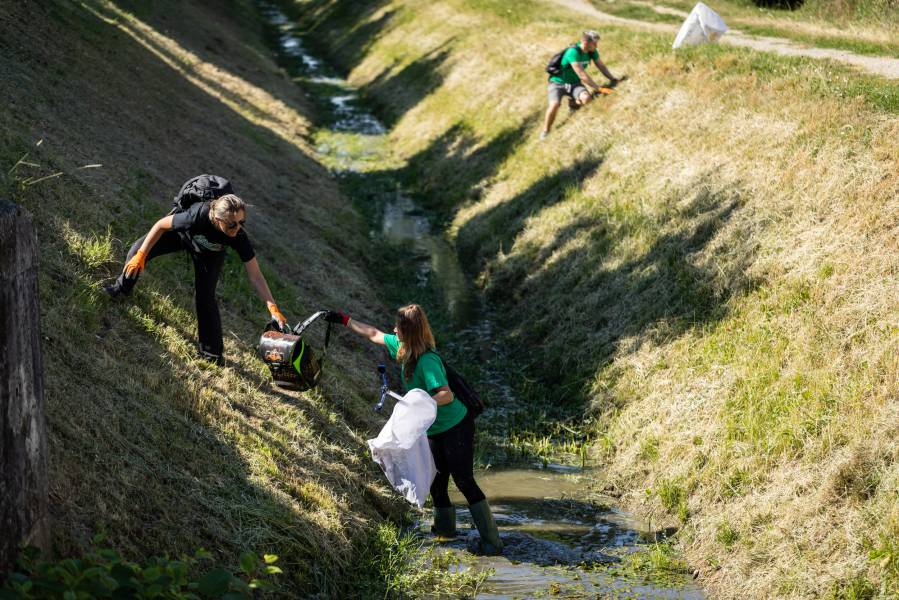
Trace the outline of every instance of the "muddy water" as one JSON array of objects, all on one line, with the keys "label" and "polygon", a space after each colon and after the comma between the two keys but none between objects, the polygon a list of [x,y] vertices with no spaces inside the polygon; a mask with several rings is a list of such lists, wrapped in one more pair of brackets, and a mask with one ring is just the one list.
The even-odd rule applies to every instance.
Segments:
[{"label": "muddy water", "polygon": [[[486,599],[527,598],[545,596],[561,598],[703,598],[701,590],[685,577],[636,576],[623,570],[619,562],[628,554],[658,537],[647,525],[615,507],[612,499],[591,493],[588,488],[589,472],[575,467],[550,464],[546,469],[490,469],[476,474],[477,480],[489,499],[505,545],[502,557],[472,556],[461,563],[463,568],[492,569],[493,573],[479,590],[477,598]],[[463,498],[456,492],[450,495],[459,508],[458,517],[459,527],[463,534],[458,541],[444,544],[460,551],[474,547],[478,536],[473,530],[465,534],[465,528],[473,526]]]},{"label": "muddy water", "polygon": [[[492,468],[477,473],[477,479],[490,502],[506,548],[502,557],[483,557],[470,552],[477,540],[465,502],[452,485],[451,495],[458,508],[458,539],[440,544],[459,555],[458,569],[474,569],[493,573],[477,592],[477,598],[528,598],[546,596],[561,598],[612,597],[702,598],[701,590],[687,576],[638,572],[622,567],[629,555],[657,539],[651,528],[616,508],[613,500],[589,491],[590,472],[576,467],[551,464],[526,468]],[[321,128],[314,137],[319,159],[337,176],[375,174],[400,167],[390,153],[385,127],[365,108],[357,92],[322,60],[310,53],[292,22],[273,5],[261,4],[260,10],[270,25],[271,43],[280,63],[316,105]],[[467,350],[494,357],[498,349],[491,344],[493,325],[484,315],[482,301],[465,275],[452,245],[434,228],[426,215],[395,181],[385,184],[383,175],[377,179],[378,221],[372,225],[371,235],[378,242],[399,243],[410,249],[417,268],[417,284],[423,287],[436,283],[446,307]],[[491,394],[502,405],[514,405],[511,387],[501,381],[492,383]],[[429,532],[430,521],[424,516],[418,527],[424,533]],[[490,418],[504,418],[502,407]],[[437,543],[425,534],[426,544]]]}]

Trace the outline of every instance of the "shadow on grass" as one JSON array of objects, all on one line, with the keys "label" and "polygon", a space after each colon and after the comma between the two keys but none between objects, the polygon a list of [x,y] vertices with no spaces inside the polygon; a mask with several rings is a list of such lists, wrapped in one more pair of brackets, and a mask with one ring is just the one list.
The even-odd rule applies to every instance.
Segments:
[{"label": "shadow on grass", "polygon": [[540,179],[525,190],[509,200],[496,205],[475,216],[460,228],[457,239],[457,246],[464,263],[483,265],[486,261],[491,260],[499,253],[508,252],[519,234],[524,228],[527,219],[540,211],[561,201],[569,194],[577,191],[584,180],[588,179],[602,166],[603,156],[580,158],[573,164]]},{"label": "shadow on grass", "polygon": [[444,77],[441,68],[450,55],[449,46],[453,40],[449,40],[398,70],[385,69],[373,80],[361,88],[361,92],[377,106],[380,119],[388,128],[393,127],[403,115],[415,108],[421,101],[441,85]]},{"label": "shadow on grass", "polygon": [[636,351],[646,342],[661,342],[725,317],[729,297],[755,285],[743,275],[754,258],[754,249],[749,249],[723,273],[710,246],[717,233],[729,223],[741,205],[738,191],[711,192],[702,191],[684,208],[675,210],[668,220],[682,223],[675,228],[657,224],[665,230],[639,255],[619,262],[613,255],[640,232],[627,230],[612,209],[599,217],[581,218],[556,232],[553,240],[538,251],[518,250],[491,273],[487,294],[500,305],[516,311],[523,326],[514,334],[519,344],[530,349],[528,371],[539,378],[526,393],[541,399],[552,415],[581,414],[593,380],[618,354]]},{"label": "shadow on grass", "polygon": [[[351,3],[332,0],[315,0],[309,4],[304,3],[302,11],[292,6],[283,7],[286,13],[304,28],[304,37],[320,56],[326,56],[335,67],[345,76],[356,66],[364,60],[370,48],[389,28],[391,22],[396,16],[396,10],[388,10],[376,17],[375,15],[385,6],[390,3],[386,0],[355,0]],[[336,40],[332,37],[325,39],[321,36],[333,36],[337,32],[342,32]]]},{"label": "shadow on grass", "polygon": [[421,204],[443,216],[450,215],[465,203],[477,201],[493,176],[498,172],[505,160],[515,152],[536,121],[535,115],[518,126],[508,128],[481,145],[477,135],[462,122],[458,122],[410,159],[407,164],[397,175],[410,189],[415,191]]}]

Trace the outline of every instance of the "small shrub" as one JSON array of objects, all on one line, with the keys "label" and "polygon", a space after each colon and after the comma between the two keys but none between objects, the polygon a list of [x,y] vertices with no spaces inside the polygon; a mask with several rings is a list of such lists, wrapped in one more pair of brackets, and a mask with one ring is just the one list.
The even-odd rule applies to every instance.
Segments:
[{"label": "small shrub", "polygon": [[677,482],[665,480],[661,483],[657,491],[658,496],[667,512],[671,514],[677,515],[681,522],[686,522],[689,517],[686,501],[686,491],[684,487]]},{"label": "small shrub", "polygon": [[716,535],[717,541],[722,544],[725,548],[729,549],[739,540],[740,536],[739,532],[731,526],[726,521],[718,524]]},{"label": "small shrub", "polygon": [[660,542],[623,556],[622,563],[614,569],[624,576],[638,577],[642,580],[651,582],[655,584],[673,587],[683,584],[685,576],[690,574],[690,567],[682,560],[669,542]]},{"label": "small shrub", "polygon": [[395,597],[409,598],[426,597],[469,597],[492,574],[492,570],[477,571],[470,569],[460,569],[459,559],[456,554],[433,547],[425,548],[420,537],[411,532],[405,532],[392,523],[382,523],[360,547],[355,572],[356,576],[351,587],[352,597],[382,598]]},{"label": "small shrub", "polygon": [[657,438],[653,437],[649,437],[641,441],[639,453],[640,458],[649,462],[655,462],[659,457],[659,447],[658,449],[659,442]]}]

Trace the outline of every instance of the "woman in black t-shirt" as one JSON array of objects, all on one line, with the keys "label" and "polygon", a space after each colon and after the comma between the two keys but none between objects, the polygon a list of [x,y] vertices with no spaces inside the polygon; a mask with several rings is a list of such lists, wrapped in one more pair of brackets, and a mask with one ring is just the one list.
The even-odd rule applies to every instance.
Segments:
[{"label": "woman in black t-shirt", "polygon": [[164,217],[156,222],[147,234],[136,241],[130,249],[123,272],[116,281],[105,289],[113,297],[130,293],[148,261],[158,256],[182,250],[188,251],[192,258],[195,272],[195,295],[198,324],[199,352],[201,357],[222,365],[223,344],[219,310],[215,297],[215,290],[224,260],[226,247],[231,247],[236,251],[243,262],[252,285],[259,297],[266,302],[273,321],[283,330],[286,326],[286,320],[275,304],[270,290],[257,262],[251,243],[243,227],[246,217],[246,204],[235,194],[227,194],[215,200],[193,204],[187,210]]}]

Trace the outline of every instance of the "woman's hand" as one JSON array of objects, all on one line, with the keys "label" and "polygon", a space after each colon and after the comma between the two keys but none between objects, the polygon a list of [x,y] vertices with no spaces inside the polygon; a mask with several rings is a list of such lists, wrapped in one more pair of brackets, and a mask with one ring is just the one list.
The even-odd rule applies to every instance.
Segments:
[{"label": "woman's hand", "polygon": [[289,331],[286,318],[280,311],[274,302],[270,301],[267,301],[267,306],[270,312],[273,324],[276,324],[279,330],[283,332]]},{"label": "woman's hand", "polygon": [[145,269],[146,253],[140,248],[131,259],[126,264],[124,268],[125,276],[133,279],[138,277]]},{"label": "woman's hand", "polygon": [[385,345],[384,336],[383,332],[372,326],[354,319],[351,319],[349,315],[340,311],[328,311],[328,315],[325,317],[328,322],[335,323],[342,323],[350,330],[376,344]]},{"label": "woman's hand", "polygon": [[343,326],[347,326],[350,319],[349,315],[341,311],[328,311],[327,315],[325,316],[325,320],[330,323],[338,324],[342,324]]}]

